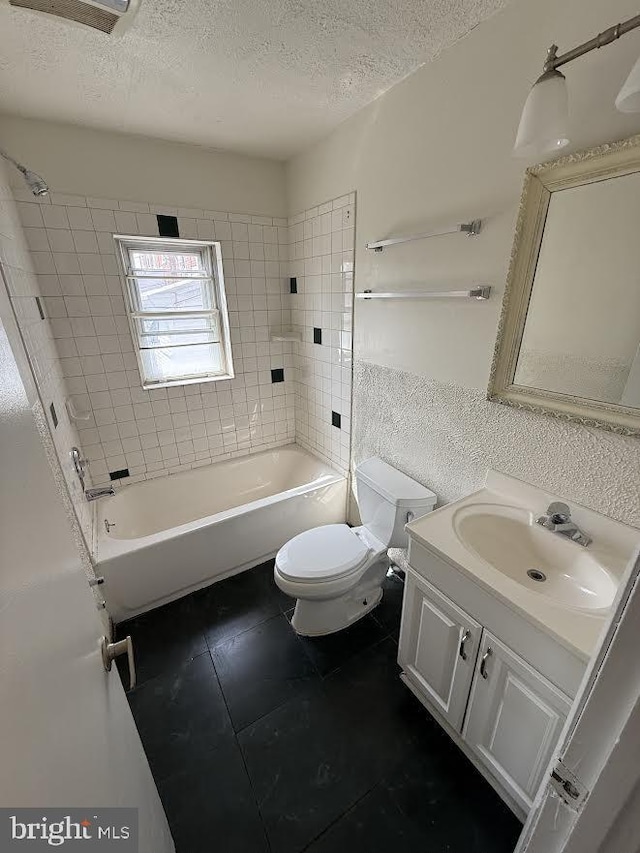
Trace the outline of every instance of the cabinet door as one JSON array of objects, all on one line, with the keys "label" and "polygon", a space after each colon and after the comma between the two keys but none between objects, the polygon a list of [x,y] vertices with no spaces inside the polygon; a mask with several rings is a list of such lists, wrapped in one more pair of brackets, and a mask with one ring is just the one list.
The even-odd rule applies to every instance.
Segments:
[{"label": "cabinet door", "polygon": [[482,629],[478,623],[428,583],[412,572],[407,572],[398,661],[413,685],[458,732],[461,728],[479,646]]},{"label": "cabinet door", "polygon": [[528,812],[571,705],[571,700],[528,664],[489,633],[484,631],[463,733],[463,737],[479,759],[521,806]]}]

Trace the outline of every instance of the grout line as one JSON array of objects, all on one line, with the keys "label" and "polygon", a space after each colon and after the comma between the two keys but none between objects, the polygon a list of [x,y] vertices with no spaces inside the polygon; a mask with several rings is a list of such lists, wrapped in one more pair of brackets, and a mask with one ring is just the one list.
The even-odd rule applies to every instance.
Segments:
[{"label": "grout line", "polygon": [[272,850],[270,839],[268,834],[266,822],[263,816],[258,798],[256,793],[243,750],[237,738],[237,733],[234,733],[234,738],[236,742],[250,787],[261,823],[268,850]]},{"label": "grout line", "polygon": [[338,823],[349,814],[355,810],[361,802],[369,796],[382,782],[381,778],[348,806],[344,811],[333,820],[322,830],[300,849],[299,853],[303,853],[313,844],[319,839],[325,835]]}]

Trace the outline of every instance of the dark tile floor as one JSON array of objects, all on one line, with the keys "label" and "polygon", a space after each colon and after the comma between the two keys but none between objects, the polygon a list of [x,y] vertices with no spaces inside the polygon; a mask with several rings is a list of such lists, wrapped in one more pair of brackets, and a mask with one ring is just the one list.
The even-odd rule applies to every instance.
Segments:
[{"label": "dark tile floor", "polygon": [[375,611],[349,629],[327,638],[298,638],[289,623],[293,603],[273,583],[271,562],[119,626],[119,635],[133,635],[140,680],[129,701],[163,801],[179,853],[299,853],[390,853],[512,853],[520,830],[518,821],[399,679],[396,658],[403,584],[394,574],[386,578],[384,599]]}]

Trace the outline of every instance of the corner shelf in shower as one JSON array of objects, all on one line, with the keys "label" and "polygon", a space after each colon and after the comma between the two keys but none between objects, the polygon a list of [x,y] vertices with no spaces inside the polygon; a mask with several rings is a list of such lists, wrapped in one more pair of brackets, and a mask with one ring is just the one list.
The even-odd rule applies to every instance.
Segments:
[{"label": "corner shelf in shower", "polygon": [[270,334],[270,342],[302,342],[302,333],[292,330],[282,330],[281,332]]}]

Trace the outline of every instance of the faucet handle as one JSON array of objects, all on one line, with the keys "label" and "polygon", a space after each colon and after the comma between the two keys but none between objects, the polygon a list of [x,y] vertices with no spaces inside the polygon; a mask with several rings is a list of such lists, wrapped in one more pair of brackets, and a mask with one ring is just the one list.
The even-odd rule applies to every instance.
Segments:
[{"label": "faucet handle", "polygon": [[82,458],[80,451],[77,447],[73,446],[70,451],[69,454],[73,462],[74,468],[84,490],[84,485],[86,470],[88,466],[88,460]]},{"label": "faucet handle", "polygon": [[557,524],[566,523],[571,517],[571,511],[569,506],[562,502],[557,501],[550,504],[547,510],[547,514],[550,516],[552,521]]}]

